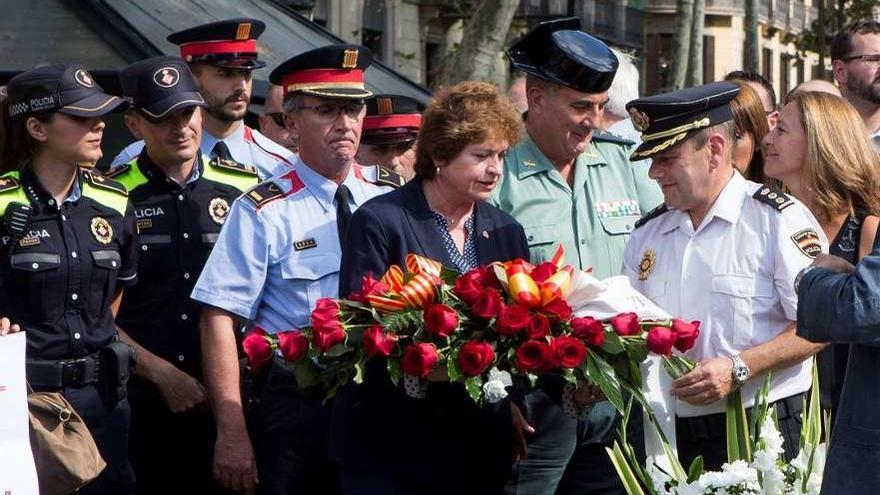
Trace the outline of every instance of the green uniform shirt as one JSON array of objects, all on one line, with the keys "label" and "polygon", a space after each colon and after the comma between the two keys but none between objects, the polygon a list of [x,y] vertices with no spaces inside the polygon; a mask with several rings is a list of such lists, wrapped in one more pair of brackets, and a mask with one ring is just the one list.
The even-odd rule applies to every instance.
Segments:
[{"label": "green uniform shirt", "polygon": [[612,134],[596,131],[587,150],[575,160],[573,184],[571,188],[528,135],[506,154],[502,178],[492,197],[491,202],[514,217],[524,227],[533,264],[549,260],[558,244],[564,245],[566,262],[583,269],[592,267],[596,276],[601,278],[621,274],[625,246],[636,221],[664,200],[657,184],[647,176],[649,161],[630,162],[629,158],[635,143]]}]

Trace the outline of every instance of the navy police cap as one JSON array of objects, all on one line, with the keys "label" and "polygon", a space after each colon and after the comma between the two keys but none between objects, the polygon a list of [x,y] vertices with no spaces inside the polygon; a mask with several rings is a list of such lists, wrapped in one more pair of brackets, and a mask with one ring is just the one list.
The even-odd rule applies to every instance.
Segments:
[{"label": "navy police cap", "polygon": [[321,47],[300,54],[287,60],[270,73],[269,79],[272,83],[284,87],[284,93],[302,92],[320,97],[358,99],[369,98],[373,94],[364,87],[364,72],[372,63],[374,55],[368,48],[358,45],[340,44]]},{"label": "navy police cap", "polygon": [[181,58],[189,63],[202,62],[221,67],[227,68],[253,70],[266,66],[265,62],[258,60],[257,45],[256,41],[265,29],[265,24],[259,20],[247,18],[236,18],[201,25],[170,34],[166,39],[170,42],[180,46]]},{"label": "navy police cap", "polygon": [[118,109],[124,109],[125,100],[117,96],[106,94],[87,70],[83,66],[75,64],[58,64],[39,67],[22,73],[11,79],[6,86],[9,117],[14,119],[26,117],[33,114],[57,112],[79,117],[99,117]]},{"label": "navy police cap", "polygon": [[580,30],[580,22],[576,17],[543,22],[509,48],[506,53],[514,68],[536,77],[586,93],[600,93],[606,91],[611,85],[619,64],[618,59],[604,43]]},{"label": "navy police cap", "polygon": [[630,159],[634,161],[647,158],[683,141],[703,129],[729,121],[733,118],[730,102],[741,92],[739,86],[733,83],[721,81],[630,101],[626,106],[634,127],[642,133],[642,143],[633,153]]},{"label": "navy police cap", "polygon": [[425,108],[423,104],[414,98],[398,95],[377,95],[366,103],[367,110],[363,125],[361,143],[375,145],[392,144],[412,142],[416,139],[421,123],[421,114]]},{"label": "navy police cap", "polygon": [[120,73],[120,80],[123,94],[130,102],[132,107],[140,112],[151,122],[159,122],[180,109],[195,106],[207,106],[186,63],[180,58],[172,56],[159,56],[139,61],[123,69]]}]

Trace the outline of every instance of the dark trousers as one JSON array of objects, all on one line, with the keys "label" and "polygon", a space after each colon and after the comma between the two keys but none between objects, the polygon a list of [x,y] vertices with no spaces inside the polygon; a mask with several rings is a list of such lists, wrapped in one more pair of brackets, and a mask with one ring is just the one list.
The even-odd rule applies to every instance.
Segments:
[{"label": "dark trousers", "polygon": [[[535,429],[535,434],[528,440],[528,456],[514,465],[511,478],[505,490],[508,495],[573,495],[626,494],[604,447],[612,445],[620,418],[615,408],[608,402],[599,403],[588,413],[579,418],[574,418],[565,413],[561,405],[560,386],[540,386],[525,396],[524,401],[526,418]],[[644,445],[642,427],[641,411],[634,407],[628,425],[628,439],[640,457],[644,457]]]},{"label": "dark trousers", "polygon": [[[726,417],[724,413],[688,418],[676,418],[676,427],[677,447],[680,460],[686,471],[697,456],[702,455],[705,470],[720,470],[722,464],[727,463]],[[784,458],[789,461],[796,457],[802,425],[801,412],[803,408],[803,393],[774,402],[779,430],[783,438]],[[746,413],[750,417],[752,408],[747,408]]]},{"label": "dark trousers", "polygon": [[128,386],[132,417],[130,435],[130,459],[137,478],[137,494],[148,495],[172,493],[229,494],[234,493],[223,489],[213,480],[213,450],[215,438],[215,426],[212,415],[207,408],[175,414],[171,412],[154,386],[134,377]]},{"label": "dark trousers", "polygon": [[259,479],[258,493],[265,495],[310,495],[314,494],[333,495],[340,493],[338,477],[335,467],[328,458],[327,447],[330,411],[329,404],[322,404],[322,397],[304,396],[297,388],[292,370],[278,358],[271,365],[257,401],[249,412],[248,418],[257,464]]},{"label": "dark trousers", "polygon": [[135,493],[135,477],[128,458],[128,435],[130,419],[130,409],[128,401],[124,399],[115,404],[108,405],[103,402],[95,385],[87,385],[79,387],[66,387],[60,390],[84,421],[95,441],[101,455],[107,464],[105,470],[93,481],[76,493],[83,495],[131,495]]}]

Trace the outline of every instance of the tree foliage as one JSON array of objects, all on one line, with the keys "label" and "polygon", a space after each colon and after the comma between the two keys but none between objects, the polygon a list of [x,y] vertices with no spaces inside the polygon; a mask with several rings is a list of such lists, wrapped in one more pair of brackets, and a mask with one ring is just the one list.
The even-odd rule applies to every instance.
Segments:
[{"label": "tree foliage", "polygon": [[785,41],[794,43],[801,57],[807,51],[818,53],[823,45],[819,39],[824,34],[826,42],[824,44],[825,56],[830,56],[830,41],[838,31],[850,23],[858,20],[871,18],[871,8],[878,4],[875,0],[850,0],[846,2],[842,9],[840,5],[833,6],[833,0],[825,0],[826,4],[824,25],[817,19],[813,20],[809,28],[804,30],[798,36],[790,35]]}]

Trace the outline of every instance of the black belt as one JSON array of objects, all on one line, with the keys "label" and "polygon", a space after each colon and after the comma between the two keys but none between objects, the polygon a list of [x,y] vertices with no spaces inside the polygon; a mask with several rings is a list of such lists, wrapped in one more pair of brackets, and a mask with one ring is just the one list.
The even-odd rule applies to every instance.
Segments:
[{"label": "black belt", "polygon": [[27,359],[26,364],[26,371],[27,379],[32,387],[76,387],[98,382],[100,378],[100,360],[97,354],[93,354],[81,358],[61,360],[35,360]]},{"label": "black belt", "polygon": [[[719,438],[726,436],[726,413],[718,413],[703,416],[691,417],[676,417],[676,433],[684,438],[694,440]],[[776,401],[771,404],[776,408],[778,422],[800,414],[803,408],[803,401],[805,393],[800,393]],[[748,415],[752,408],[747,408],[746,411]]]}]

